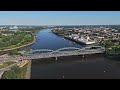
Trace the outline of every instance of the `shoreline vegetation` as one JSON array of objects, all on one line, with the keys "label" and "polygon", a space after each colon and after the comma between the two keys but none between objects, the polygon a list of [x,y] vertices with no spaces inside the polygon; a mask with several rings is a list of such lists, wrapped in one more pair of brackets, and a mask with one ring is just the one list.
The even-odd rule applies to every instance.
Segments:
[{"label": "shoreline vegetation", "polygon": [[120,58],[120,41],[114,40],[107,40],[109,41],[105,41],[100,44],[100,45],[105,47],[106,49],[105,57],[115,60],[119,60]]},{"label": "shoreline vegetation", "polygon": [[23,79],[30,79],[31,77],[31,69],[32,61],[30,59],[29,62],[25,65],[27,65],[26,69],[27,67],[25,78]]},{"label": "shoreline vegetation", "polygon": [[9,51],[21,48],[27,46],[32,45],[35,41],[35,34],[34,37],[33,41],[27,44],[16,47],[8,49],[0,50],[0,52]]}]

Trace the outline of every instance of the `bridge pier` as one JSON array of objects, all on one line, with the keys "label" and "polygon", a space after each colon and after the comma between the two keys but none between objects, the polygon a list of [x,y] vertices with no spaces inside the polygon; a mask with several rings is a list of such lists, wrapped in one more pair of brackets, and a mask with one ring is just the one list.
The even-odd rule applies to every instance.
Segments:
[{"label": "bridge pier", "polygon": [[55,60],[57,60],[57,57],[55,57]]},{"label": "bridge pier", "polygon": [[51,57],[54,58],[56,61],[57,59],[57,57]]},{"label": "bridge pier", "polygon": [[84,57],[84,54],[81,56]]}]

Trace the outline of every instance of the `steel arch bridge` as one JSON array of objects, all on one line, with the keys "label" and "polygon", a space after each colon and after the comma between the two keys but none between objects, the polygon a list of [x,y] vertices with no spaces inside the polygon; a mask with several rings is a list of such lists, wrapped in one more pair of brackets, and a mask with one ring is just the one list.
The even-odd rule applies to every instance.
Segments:
[{"label": "steel arch bridge", "polygon": [[81,48],[71,47],[66,47],[58,49],[55,51],[67,50],[71,50],[69,49],[75,50],[79,50]]},{"label": "steel arch bridge", "polygon": [[41,49],[31,50],[30,52],[26,53],[23,54],[23,57],[25,57],[29,59],[33,59],[46,58],[55,57],[57,60],[57,57],[64,56],[80,55],[90,54],[103,53],[105,50],[105,48],[100,46],[92,46],[88,47],[81,48],[71,47],[66,47],[55,50],[47,49]]},{"label": "steel arch bridge", "polygon": [[55,50],[47,49],[34,49],[36,50],[31,50],[31,51],[23,54],[23,56],[27,55],[38,54],[49,53],[54,51]]}]

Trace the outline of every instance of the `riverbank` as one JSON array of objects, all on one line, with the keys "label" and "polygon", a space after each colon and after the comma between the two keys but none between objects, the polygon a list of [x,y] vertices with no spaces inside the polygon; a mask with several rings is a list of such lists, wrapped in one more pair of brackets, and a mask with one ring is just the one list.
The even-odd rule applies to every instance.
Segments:
[{"label": "riverbank", "polygon": [[10,51],[13,50],[21,48],[27,46],[32,45],[35,41],[35,36],[34,34],[34,38],[32,42],[24,45],[13,48],[2,50],[0,50],[0,52]]},{"label": "riverbank", "polygon": [[32,61],[30,59],[29,62],[27,65],[27,69],[25,77],[25,79],[30,79],[31,75],[31,69]]},{"label": "riverbank", "polygon": [[95,46],[99,45],[99,43],[87,44],[84,43],[74,39],[70,38],[67,36],[66,35],[57,33],[52,31],[52,33],[65,39],[69,40],[78,44],[84,47],[86,46],[90,46],[97,45]]}]

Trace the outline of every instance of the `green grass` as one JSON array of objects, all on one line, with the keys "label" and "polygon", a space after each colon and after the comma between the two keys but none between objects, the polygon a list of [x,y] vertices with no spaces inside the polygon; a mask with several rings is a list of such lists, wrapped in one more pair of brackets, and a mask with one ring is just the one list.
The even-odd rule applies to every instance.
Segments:
[{"label": "green grass", "polygon": [[[34,39],[34,36],[33,35],[27,34],[23,38],[23,39],[17,43],[13,45],[9,45],[9,46],[2,46],[2,47],[0,47],[0,50],[4,50],[4,49],[14,49],[27,44],[32,43]],[[13,38],[10,39],[11,41]],[[8,42],[9,40],[5,41]],[[17,39],[18,41],[19,39]],[[8,39],[9,39],[9,38]],[[10,42],[9,43],[10,43]]]},{"label": "green grass", "polygon": [[17,62],[9,61],[8,62],[4,62],[3,65],[0,65],[0,69],[4,68]]},{"label": "green grass", "polygon": [[2,79],[24,79],[26,74],[27,69],[27,65],[29,64],[24,65],[26,66],[19,68],[21,67],[16,66],[14,67],[10,70],[6,72],[2,75]]}]

